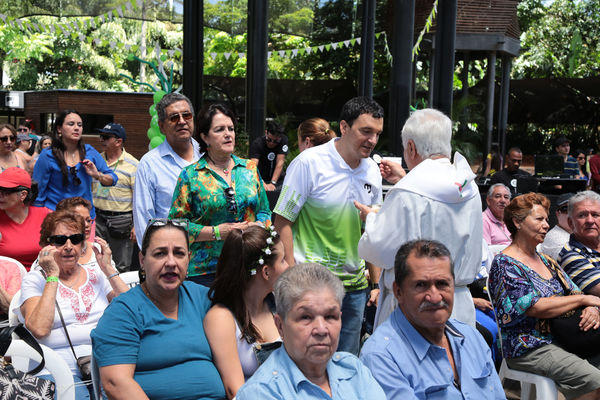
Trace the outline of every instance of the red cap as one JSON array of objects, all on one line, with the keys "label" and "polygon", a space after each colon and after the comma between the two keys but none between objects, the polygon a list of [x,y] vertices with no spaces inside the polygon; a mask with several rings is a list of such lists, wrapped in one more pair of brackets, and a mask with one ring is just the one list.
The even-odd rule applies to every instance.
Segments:
[{"label": "red cap", "polygon": [[21,186],[31,188],[31,178],[29,174],[23,169],[16,167],[12,167],[5,170],[0,175],[0,187],[7,188],[15,188]]}]

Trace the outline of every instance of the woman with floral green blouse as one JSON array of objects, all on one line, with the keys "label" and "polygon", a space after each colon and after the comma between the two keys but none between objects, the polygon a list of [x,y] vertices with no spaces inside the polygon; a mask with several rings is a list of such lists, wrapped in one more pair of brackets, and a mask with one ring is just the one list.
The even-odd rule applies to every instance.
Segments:
[{"label": "woman with floral green blouse", "polygon": [[214,104],[198,113],[196,125],[197,138],[203,155],[199,161],[183,169],[179,177],[174,192],[169,218],[184,218],[190,221],[189,234],[191,259],[188,270],[188,279],[209,287],[214,278],[217,262],[225,239],[232,229],[244,229],[253,224],[270,224],[271,213],[263,183],[258,172],[256,163],[233,155],[235,145],[234,114],[228,107],[222,104]]}]

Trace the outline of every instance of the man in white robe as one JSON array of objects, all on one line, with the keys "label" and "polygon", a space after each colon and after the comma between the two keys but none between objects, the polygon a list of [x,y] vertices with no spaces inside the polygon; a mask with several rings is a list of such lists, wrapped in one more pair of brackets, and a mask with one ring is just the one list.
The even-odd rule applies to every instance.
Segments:
[{"label": "man in white robe", "polygon": [[358,203],[354,204],[366,219],[365,229],[358,246],[359,256],[365,260],[381,267],[380,294],[375,322],[375,328],[388,318],[397,305],[393,292],[394,272],[394,260],[399,247],[408,240],[423,239],[436,240],[446,245],[453,256],[456,287],[452,317],[475,327],[475,308],[467,285],[474,280],[481,265],[482,255],[482,207],[478,188],[474,180],[475,176],[465,158],[456,151],[453,164],[450,160],[452,126],[449,118],[437,110],[425,109],[415,111],[405,124],[402,133],[405,160],[410,171],[402,179],[403,171],[400,165],[384,160],[381,165],[381,171],[384,178],[395,185],[387,194],[381,210],[376,213],[368,207]]}]

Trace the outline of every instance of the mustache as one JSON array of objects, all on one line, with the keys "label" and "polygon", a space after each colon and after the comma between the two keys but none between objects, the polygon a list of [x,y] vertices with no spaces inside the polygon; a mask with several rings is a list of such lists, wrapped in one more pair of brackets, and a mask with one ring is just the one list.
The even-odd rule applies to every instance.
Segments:
[{"label": "mustache", "polygon": [[436,303],[432,303],[427,301],[423,301],[419,306],[418,312],[434,309],[445,308],[449,308],[449,306],[447,302],[443,300],[440,300],[442,301]]}]

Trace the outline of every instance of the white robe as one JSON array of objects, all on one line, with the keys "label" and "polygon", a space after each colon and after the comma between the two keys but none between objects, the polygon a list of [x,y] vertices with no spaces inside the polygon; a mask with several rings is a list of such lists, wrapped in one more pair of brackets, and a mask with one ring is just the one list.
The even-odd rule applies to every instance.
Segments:
[{"label": "white robe", "polygon": [[394,260],[399,247],[407,241],[417,239],[431,239],[439,241],[449,248],[454,262],[455,286],[454,304],[452,317],[475,327],[475,311],[472,298],[466,285],[474,280],[482,264],[482,212],[481,201],[477,185],[474,181],[475,176],[465,158],[456,152],[454,165],[446,158],[424,160],[394,186],[387,194],[381,210],[377,213],[368,213],[365,230],[358,247],[360,257],[382,268],[379,302],[375,322],[375,328],[388,318],[397,305],[393,292],[394,272]]}]

